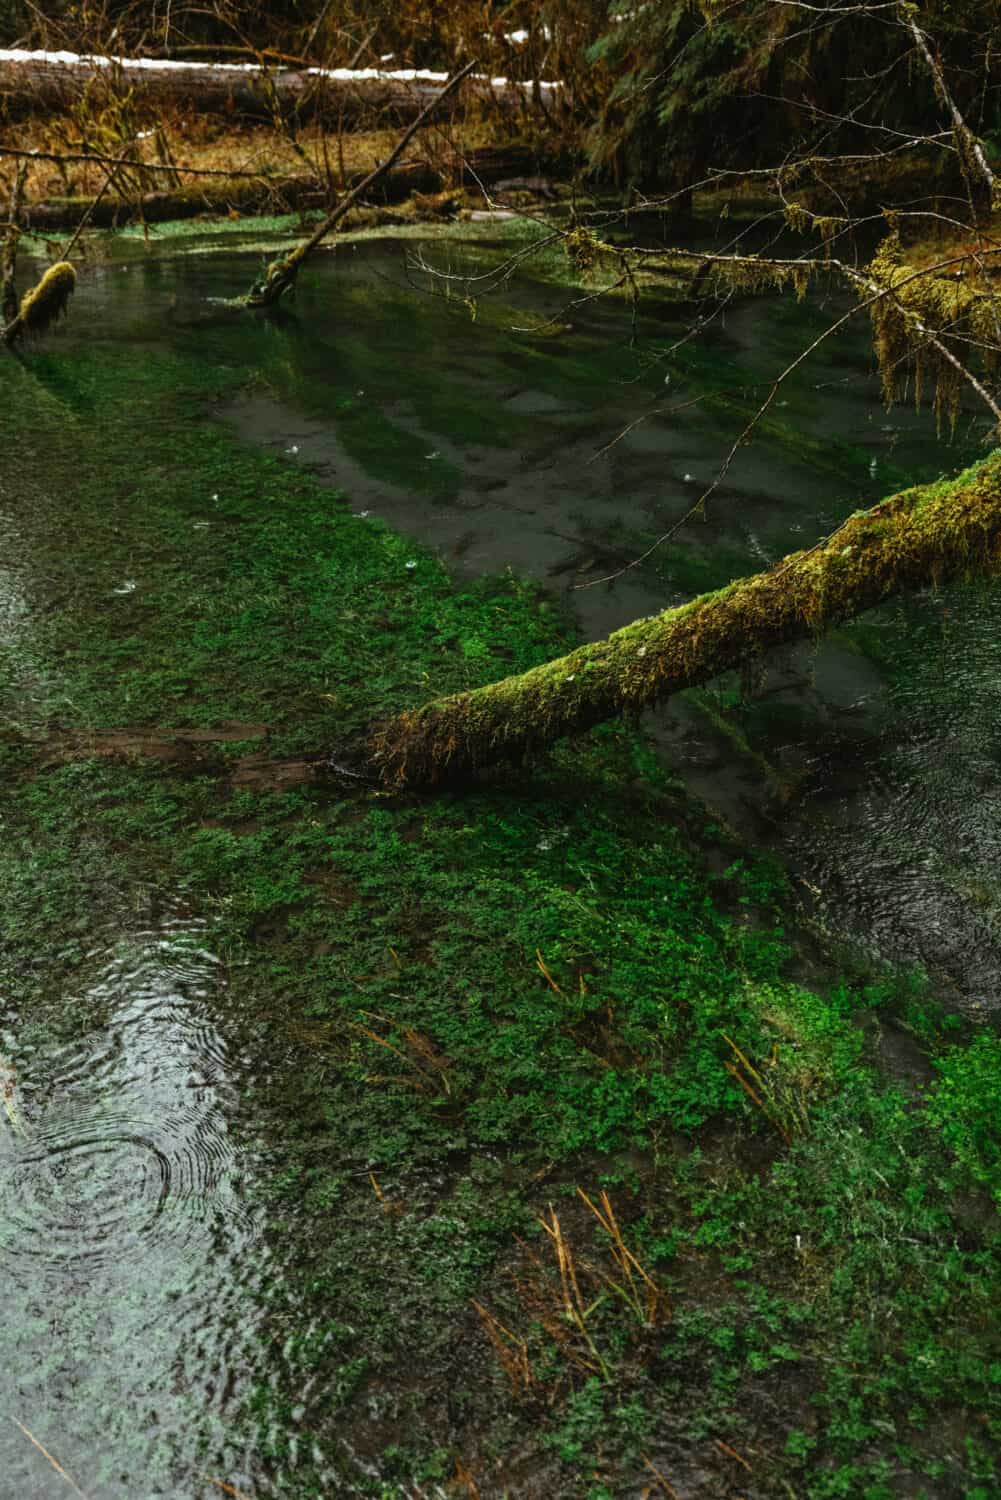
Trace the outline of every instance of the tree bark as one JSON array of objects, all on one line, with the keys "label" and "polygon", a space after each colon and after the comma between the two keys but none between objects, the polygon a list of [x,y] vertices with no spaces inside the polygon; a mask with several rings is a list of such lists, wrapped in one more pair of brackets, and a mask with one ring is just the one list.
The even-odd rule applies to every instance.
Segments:
[{"label": "tree bark", "polygon": [[[206,64],[155,60],[80,56],[72,53],[0,51],[0,101],[8,115],[75,104],[95,77],[107,80],[108,85],[134,90],[139,99],[152,106],[191,107],[203,112],[244,115],[272,120],[276,101],[303,117],[322,116],[349,125],[365,114],[388,112],[398,121],[414,118],[440,90],[448,75],[421,70],[384,71],[371,69],[265,68],[252,64]],[[482,100],[501,106],[521,106],[530,98],[530,86],[503,79],[475,76],[464,81],[462,98]]]},{"label": "tree bark", "polygon": [[482,688],[437,700],[386,722],[371,737],[367,751],[382,780],[394,786],[427,785],[506,759],[511,760],[610,718],[639,711],[686,688],[699,685],[788,641],[815,635],[902,592],[964,576],[1001,571],[1001,455],[997,453],[953,479],[904,491],[849,519],[833,536],[811,549],[790,555],[770,569],[620,630],[604,641],[580,647],[563,658]]},{"label": "tree bark", "polygon": [[9,206],[7,226],[0,263],[0,319],[5,326],[17,316],[18,300],[16,290],[16,264],[24,190],[28,169],[26,162],[20,162],[16,170]]}]

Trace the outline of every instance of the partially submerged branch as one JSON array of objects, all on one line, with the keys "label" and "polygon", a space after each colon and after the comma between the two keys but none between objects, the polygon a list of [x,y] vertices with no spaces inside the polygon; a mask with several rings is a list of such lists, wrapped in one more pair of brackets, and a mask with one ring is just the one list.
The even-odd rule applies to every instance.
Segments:
[{"label": "partially submerged branch", "polygon": [[476,65],[472,60],[447,82],[444,88],[428,104],[400,137],[390,155],[344,196],[334,209],[307,240],[288,255],[270,264],[263,279],[252,287],[247,297],[247,305],[253,307],[273,306],[292,289],[301,265],[353,206],[400,158],[410,141],[428,120],[439,105],[455,91]]},{"label": "partially submerged branch", "polygon": [[373,737],[368,751],[383,780],[397,786],[429,784],[532,751],[616,716],[635,713],[686,688],[699,685],[786,642],[815,635],[898,594],[970,574],[1001,572],[1001,454],[996,454],[951,481],[909,489],[848,520],[830,539],[810,550],[792,554],[771,569],[624,628],[603,641],[580,647],[563,658],[482,688],[440,699],[390,720]]}]

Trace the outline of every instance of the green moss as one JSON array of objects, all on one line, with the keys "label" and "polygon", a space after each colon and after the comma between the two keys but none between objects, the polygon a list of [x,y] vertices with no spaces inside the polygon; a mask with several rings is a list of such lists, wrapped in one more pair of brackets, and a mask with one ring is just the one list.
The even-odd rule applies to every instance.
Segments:
[{"label": "green moss", "polygon": [[72,265],[64,260],[49,267],[36,285],[23,295],[18,312],[18,321],[27,332],[41,334],[63,315],[76,285],[76,274]]},{"label": "green moss", "polygon": [[824,543],[781,560],[773,568],[616,631],[607,640],[575,649],[569,655],[480,689],[433,701],[380,727],[371,740],[371,756],[388,784],[432,784],[457,773],[525,753],[613,717],[636,712],[675,693],[701,684],[790,640],[804,638],[849,619],[903,591],[978,572],[994,575],[1001,556],[1001,458],[996,454],[934,490],[929,502],[921,489],[909,489],[851,517]]},{"label": "green moss", "polygon": [[900,239],[894,232],[884,240],[866,273],[870,284],[884,292],[871,305],[875,350],[888,403],[900,399],[912,379],[916,401],[931,387],[936,416],[947,418],[954,429],[960,412],[965,380],[961,370],[928,339],[930,334],[947,345],[955,337],[962,341],[959,352],[964,358],[971,347],[989,374],[997,367],[996,338],[999,309],[995,290],[986,278],[960,279],[923,273],[904,263]]}]

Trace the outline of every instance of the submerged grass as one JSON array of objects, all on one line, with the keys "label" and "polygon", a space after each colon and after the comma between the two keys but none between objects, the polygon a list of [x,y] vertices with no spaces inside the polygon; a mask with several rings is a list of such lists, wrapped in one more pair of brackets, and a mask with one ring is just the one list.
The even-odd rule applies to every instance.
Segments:
[{"label": "submerged grass", "polygon": [[[432,800],[322,783],[254,792],[231,785],[229,767],[249,746],[219,745],[194,769],[88,761],[42,769],[15,739],[1,749],[1,970],[9,1000],[34,1026],[73,1026],[59,999],[84,962],[94,915],[126,910],[141,887],[169,887],[211,922],[212,943],[239,976],[240,1013],[254,1057],[244,1101],[272,1168],[255,1190],[267,1251],[283,1265],[261,1307],[261,1359],[240,1422],[271,1492],[293,1500],[333,1493],[393,1497],[459,1480],[482,1495],[626,1496],[652,1481],[687,1494],[988,1500],[998,1486],[997,1291],[1001,1166],[992,1124],[1001,1060],[993,1037],[958,1034],[930,1002],[860,978],[809,989],[790,980],[782,878],[741,853],[674,787],[632,729],[613,724],[535,767]],[[568,631],[532,590],[510,575],[456,590],[439,563],[283,462],[243,449],[212,423],[207,406],[245,373],[181,354],[97,347],[36,356],[9,371],[18,486],[12,500],[31,566],[24,586],[43,601],[15,642],[33,685],[30,705],[11,696],[6,713],[22,729],[267,724],[275,756],[331,744],[404,705],[527,669],[566,648]],[[887,1080],[875,1062],[874,1036],[896,1015],[933,1061],[933,1081]]]}]

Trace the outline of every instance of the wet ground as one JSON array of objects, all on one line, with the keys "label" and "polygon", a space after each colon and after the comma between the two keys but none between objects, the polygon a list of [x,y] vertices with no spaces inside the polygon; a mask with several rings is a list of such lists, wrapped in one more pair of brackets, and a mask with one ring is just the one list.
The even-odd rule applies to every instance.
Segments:
[{"label": "wet ground", "polygon": [[[490,1115],[468,1129],[447,1083],[454,1048],[409,1020],[400,1036],[386,1028],[433,942],[428,885],[456,879],[454,854],[407,890],[392,921],[371,917],[384,893],[299,860],[335,932],[307,927],[279,835],[249,934],[275,954],[266,1000],[225,939],[231,872],[264,832],[253,807],[222,811],[192,782],[184,815],[198,830],[183,880],[117,871],[132,841],[131,790],[90,771],[73,794],[114,810],[108,842],[42,808],[38,849],[22,847],[17,875],[61,916],[91,887],[96,898],[33,967],[9,909],[6,937],[21,966],[1,970],[0,1055],[8,1128],[0,1132],[0,1267],[13,1313],[0,1384],[0,1411],[24,1426],[0,1433],[3,1484],[21,1500],[71,1492],[54,1458],[92,1500],[179,1496],[443,1495],[462,1465],[417,1451],[433,1427],[421,1404],[461,1376],[450,1423],[474,1433],[491,1354],[475,1340],[469,1293],[518,1220],[504,1197],[520,1169]],[[976,451],[976,420],[945,448],[924,415],[882,410],[862,330],[832,345],[788,388],[760,440],[739,455],[707,514],[611,583],[590,584],[630,563],[687,510],[773,375],[834,310],[765,300],[732,308],[697,351],[677,347],[679,310],[651,297],[634,346],[621,302],[568,310],[565,290],[526,276],[477,308],[432,298],[396,243],[376,240],[342,248],[305,278],[296,304],[268,321],[235,314],[224,302],[247,287],[260,249],[159,257],[127,247],[83,277],[70,324],[48,354],[25,363],[44,410],[75,426],[61,454],[26,436],[17,483],[0,481],[0,676],[8,722],[27,732],[88,719],[29,639],[69,595],[98,594],[124,662],[176,554],[228,546],[253,513],[217,515],[226,467],[165,545],[132,490],[127,455],[117,458],[121,512],[106,517],[108,562],[74,580],[70,561],[42,566],[45,503],[57,508],[71,552],[74,470],[91,412],[72,360],[98,327],[104,346],[155,360],[196,343],[227,389],[213,409],[229,433],[341,492],[353,525],[391,529],[433,549],[463,583],[506,571],[536,580],[588,638],[756,568],[830,530],[843,515],[901,484],[956,467]],[[996,1008],[1001,966],[998,913],[999,645],[996,594],[972,584],[889,607],[817,644],[768,663],[751,683],[723,682],[651,716],[645,726],[664,761],[719,819],[783,855],[799,880],[805,918],[864,947],[872,962],[927,967],[936,989],[965,1011]],[[435,1136],[393,1198],[393,1150],[354,1138],[345,1083],[386,1086],[371,1057],[360,1075],[344,1074],[344,1039],[328,1045],[323,994],[297,989],[297,964],[337,958],[337,926],[361,937],[337,983],[370,1006],[351,1021],[434,1097]],[[485,1449],[478,1470],[484,1495],[602,1494],[597,1477],[569,1488],[570,1435],[540,1458],[525,1438],[494,1483]],[[710,1457],[667,1450],[688,1496],[774,1493],[741,1472],[724,1484]],[[531,829],[533,859],[568,859],[580,839],[569,772],[566,806]],[[309,1082],[286,1134],[267,1095],[273,1062],[291,1116],[300,1031],[310,1035]],[[160,724],[197,713],[197,684],[173,682],[165,666],[150,699],[165,702]],[[571,1031],[618,1066],[629,1050],[584,1015]],[[247,650],[272,587],[246,576]],[[431,250],[454,270],[493,252],[452,242]],[[171,810],[142,826],[168,868]],[[310,838],[303,806],[271,811],[300,844]],[[388,1088],[378,1126],[387,1142],[406,1111]],[[583,936],[571,953],[583,1011],[590,974]],[[357,602],[334,577],[323,607],[348,613]],[[489,826],[500,842],[522,814],[502,805]],[[451,966],[476,977],[477,954],[458,947]],[[406,824],[390,858],[403,865],[412,835]],[[214,924],[199,910],[198,890],[213,892]],[[721,1278],[700,1251],[693,1277]],[[356,811],[338,814],[348,849]],[[429,565],[388,552],[401,572]],[[484,1250],[481,1203],[494,1215]],[[151,505],[171,481],[154,473]],[[320,1149],[334,1164],[304,1171]],[[646,1493],[635,1478],[614,1493]]]}]

